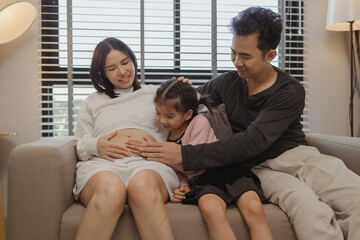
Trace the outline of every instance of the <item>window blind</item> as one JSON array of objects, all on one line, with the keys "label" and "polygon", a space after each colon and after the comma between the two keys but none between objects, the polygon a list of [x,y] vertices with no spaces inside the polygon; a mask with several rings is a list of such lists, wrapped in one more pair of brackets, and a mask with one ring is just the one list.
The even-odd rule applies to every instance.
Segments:
[{"label": "window blind", "polygon": [[[140,81],[144,84],[159,84],[174,76],[187,76],[197,86],[211,79],[214,75],[234,69],[233,65],[230,59],[230,51],[232,36],[227,27],[231,19],[240,11],[250,6],[261,6],[269,8],[283,15],[285,31],[284,37],[279,52],[279,56],[272,63],[282,68],[296,77],[305,84],[303,74],[303,39],[302,35],[303,3],[299,1],[257,0],[199,0],[195,2],[190,0],[41,0],[40,76],[41,86],[42,137],[69,135],[73,135],[77,114],[83,100],[94,91],[89,78],[89,68],[93,51],[98,42],[107,37],[116,37],[128,44],[134,51],[138,61]],[[306,125],[306,115],[303,121]]]},{"label": "window blind", "polygon": [[303,111],[302,118],[303,130],[306,134],[310,131],[309,126],[309,104],[307,98],[308,94],[308,78],[306,74],[306,65],[304,53],[304,27],[303,23],[304,15],[304,1],[300,0],[286,0],[281,8],[280,13],[282,13],[284,24],[283,36],[282,41],[280,47],[280,54],[281,62],[280,67],[288,73],[300,81],[303,85],[305,89],[306,94],[305,103],[305,107]]}]

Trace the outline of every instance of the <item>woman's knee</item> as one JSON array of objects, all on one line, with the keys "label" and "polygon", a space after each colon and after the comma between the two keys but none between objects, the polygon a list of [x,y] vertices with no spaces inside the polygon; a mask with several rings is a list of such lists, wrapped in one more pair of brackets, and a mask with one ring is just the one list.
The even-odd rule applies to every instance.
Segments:
[{"label": "woman's knee", "polygon": [[[163,201],[162,196],[163,194],[161,190],[159,185],[163,184],[165,186],[160,177],[155,171],[151,170],[144,170],[135,174],[129,182],[127,190],[128,200],[130,204],[139,202],[142,204],[150,204],[154,202]],[[146,201],[143,199],[146,198]]]},{"label": "woman's knee", "polygon": [[99,178],[94,187],[91,198],[89,204],[91,204],[96,208],[102,211],[121,211],[124,209],[126,198],[126,189],[124,184],[118,176],[117,178]]}]

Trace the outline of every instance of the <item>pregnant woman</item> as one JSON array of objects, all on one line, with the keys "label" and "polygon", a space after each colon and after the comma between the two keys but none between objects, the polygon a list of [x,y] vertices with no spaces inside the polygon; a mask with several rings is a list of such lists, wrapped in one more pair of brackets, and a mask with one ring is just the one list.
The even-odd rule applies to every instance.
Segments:
[{"label": "pregnant woman", "polygon": [[123,42],[114,38],[107,38],[96,46],[91,63],[90,77],[97,92],[90,95],[83,103],[78,116],[75,135],[77,154],[80,161],[77,163],[76,182],[73,192],[75,199],[78,199],[87,207],[77,232],[76,239],[110,239],[127,202],[132,210],[140,235],[142,239],[173,239],[170,224],[165,207],[165,202],[172,198],[173,191],[179,186],[178,178],[172,168],[160,163],[149,161],[128,151],[125,147],[125,142],[129,139],[134,139],[152,141],[165,141],[166,137],[157,122],[153,101],[157,87],[145,85],[140,86],[137,77],[137,60],[132,50]]}]

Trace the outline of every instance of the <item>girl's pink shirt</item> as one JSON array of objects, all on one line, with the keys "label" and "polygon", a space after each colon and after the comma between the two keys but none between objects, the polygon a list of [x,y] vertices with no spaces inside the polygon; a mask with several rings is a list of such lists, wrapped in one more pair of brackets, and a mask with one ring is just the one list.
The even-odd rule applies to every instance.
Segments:
[{"label": "girl's pink shirt", "polygon": [[[218,140],[215,135],[213,130],[211,127],[209,122],[205,116],[199,114],[194,117],[188,126],[185,132],[183,137],[181,139],[182,145],[193,145],[214,142]],[[188,181],[195,176],[199,175],[205,172],[205,170],[193,171],[184,171],[182,166],[174,170],[179,178],[180,183],[180,187],[186,185],[188,185]]]}]

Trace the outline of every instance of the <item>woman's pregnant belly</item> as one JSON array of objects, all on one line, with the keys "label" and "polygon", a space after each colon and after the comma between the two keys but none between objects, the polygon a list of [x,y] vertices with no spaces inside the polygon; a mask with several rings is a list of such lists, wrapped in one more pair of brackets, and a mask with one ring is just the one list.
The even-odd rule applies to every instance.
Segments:
[{"label": "woman's pregnant belly", "polygon": [[[125,147],[125,143],[130,139],[138,140],[140,141],[144,141],[144,137],[145,137],[151,141],[156,141],[153,137],[146,132],[145,131],[133,128],[127,128],[129,129],[125,129],[117,130],[117,135],[116,135],[112,138],[109,141],[123,147]],[[139,155],[132,153],[130,153],[130,156],[139,156]]]}]

